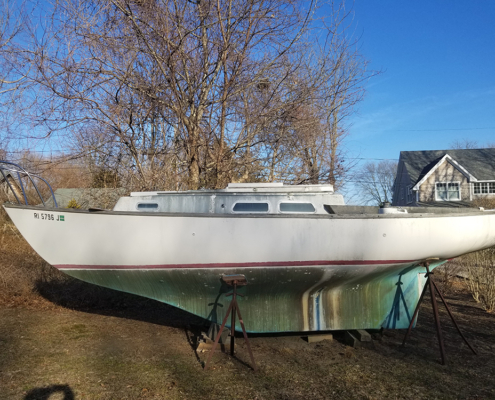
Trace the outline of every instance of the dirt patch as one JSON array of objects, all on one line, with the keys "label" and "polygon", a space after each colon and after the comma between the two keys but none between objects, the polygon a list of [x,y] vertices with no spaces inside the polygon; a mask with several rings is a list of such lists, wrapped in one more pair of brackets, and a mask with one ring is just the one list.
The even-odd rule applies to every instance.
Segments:
[{"label": "dirt patch", "polygon": [[[202,364],[208,354],[194,351],[194,337],[202,329],[201,320],[172,307],[150,301],[140,303],[139,307],[73,310],[54,305],[40,309],[33,306],[4,307],[0,309],[0,385],[4,399],[48,399],[50,395],[58,399],[233,399],[425,399],[484,399],[495,398],[493,379],[495,372],[495,316],[481,311],[465,291],[449,295],[449,303],[462,329],[479,354],[475,357],[464,344],[441,307],[441,315],[446,342],[447,366],[441,365],[430,306],[427,300],[420,314],[418,325],[405,348],[401,347],[404,331],[385,331],[381,340],[375,340],[370,348],[349,348],[339,340],[308,343],[299,336],[252,336],[252,348],[259,370],[256,374],[248,366],[250,360],[243,339],[237,338],[236,358],[222,353],[214,355],[211,371],[203,371]],[[337,340],[343,336],[336,332]]]}]

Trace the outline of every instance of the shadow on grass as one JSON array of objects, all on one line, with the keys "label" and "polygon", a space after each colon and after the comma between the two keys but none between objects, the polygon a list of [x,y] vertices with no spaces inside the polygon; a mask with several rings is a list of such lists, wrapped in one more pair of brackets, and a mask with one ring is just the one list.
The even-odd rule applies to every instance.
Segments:
[{"label": "shadow on grass", "polygon": [[207,321],[188,312],[161,302],[132,294],[97,286],[68,277],[46,280],[37,280],[35,290],[43,297],[49,301],[65,308],[84,312],[135,320],[171,327],[185,329],[207,326]]},{"label": "shadow on grass", "polygon": [[[51,279],[36,281],[36,289],[39,294],[50,302],[69,309],[106,316],[111,316],[181,329],[185,334],[188,342],[195,354],[196,360],[201,364],[202,358],[196,351],[197,339],[201,333],[208,331],[209,321],[167,304],[135,295],[97,286],[68,277],[56,277]],[[405,348],[400,346],[405,331],[389,330],[385,337],[394,336],[394,341],[387,340],[388,346],[407,356],[414,356],[436,360],[438,356],[438,347],[431,309],[429,307],[429,292],[424,298],[424,306],[419,317],[419,325],[414,329],[408,344]],[[446,337],[447,354],[459,353],[464,356],[471,353],[466,349],[460,351],[458,347],[462,342],[445,311],[440,307],[442,329]],[[463,295],[452,296],[460,303],[455,308],[458,314],[465,315],[475,315],[479,318],[487,318],[486,313],[465,303],[469,296]],[[465,321],[459,321],[461,328],[465,333],[468,339],[489,339],[493,337],[493,332],[483,332],[478,325],[475,333],[465,325]],[[311,335],[311,332],[285,332],[275,333],[249,333],[248,337],[252,339],[265,337],[304,336]],[[344,332],[333,331],[334,339],[345,345]],[[242,338],[242,332],[235,332],[236,338]],[[243,360],[237,360],[248,366]]]},{"label": "shadow on grass", "polygon": [[[35,289],[40,295],[51,302],[65,308],[90,313],[140,321],[165,326],[182,329],[185,334],[188,343],[194,352],[197,362],[204,366],[204,362],[197,352],[198,339],[203,333],[208,331],[212,314],[207,320],[175,307],[161,302],[139,296],[94,285],[68,277],[47,280],[37,280]],[[232,358],[247,367],[252,368],[249,363],[238,358],[234,354]],[[242,332],[236,332],[235,335],[238,339],[243,337]],[[226,288],[221,288],[221,295],[225,292]],[[274,334],[267,334],[263,336],[274,336]],[[36,399],[39,397],[29,397],[29,399]],[[63,399],[70,399],[73,397],[66,397]],[[228,357],[227,353],[222,355]],[[216,315],[212,316],[216,319]]]},{"label": "shadow on grass", "polygon": [[[64,400],[74,400],[75,398],[74,393],[68,385],[53,385],[46,387],[40,388],[36,388],[30,391],[24,398],[24,400],[49,400],[52,395],[57,395],[56,398]],[[60,397],[60,394],[63,394],[63,397]]]}]

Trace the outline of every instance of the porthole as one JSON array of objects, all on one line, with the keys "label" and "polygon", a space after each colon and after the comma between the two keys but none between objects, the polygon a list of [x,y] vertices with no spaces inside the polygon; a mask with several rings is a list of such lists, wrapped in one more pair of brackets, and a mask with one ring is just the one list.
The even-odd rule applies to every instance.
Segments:
[{"label": "porthole", "polygon": [[283,202],[279,204],[279,208],[280,212],[285,213],[313,213],[315,212],[315,208],[312,203],[307,203],[287,202]]},{"label": "porthole", "polygon": [[137,205],[137,209],[140,210],[157,210],[158,208],[158,204],[156,203],[138,203]]},{"label": "porthole", "polygon": [[269,209],[269,207],[268,203],[260,202],[239,202],[235,204],[233,208],[233,212],[246,213],[267,213]]}]

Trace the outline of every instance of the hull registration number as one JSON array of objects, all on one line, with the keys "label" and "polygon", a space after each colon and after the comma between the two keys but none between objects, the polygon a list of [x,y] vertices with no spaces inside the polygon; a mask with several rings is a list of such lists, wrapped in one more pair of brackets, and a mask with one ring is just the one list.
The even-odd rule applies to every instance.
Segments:
[{"label": "hull registration number", "polygon": [[34,215],[34,219],[50,221],[60,221],[64,222],[65,220],[65,216],[63,215],[57,215],[50,213],[39,213],[35,212]]}]

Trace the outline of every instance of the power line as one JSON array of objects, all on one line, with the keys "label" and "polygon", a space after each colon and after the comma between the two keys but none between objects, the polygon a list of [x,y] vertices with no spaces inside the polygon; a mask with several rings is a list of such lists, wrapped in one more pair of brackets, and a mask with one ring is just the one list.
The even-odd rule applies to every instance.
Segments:
[{"label": "power line", "polygon": [[480,130],[495,130],[495,127],[480,127],[478,128],[452,128],[432,129],[419,129],[399,130],[393,130],[396,132],[430,132],[451,131],[459,131]]}]

